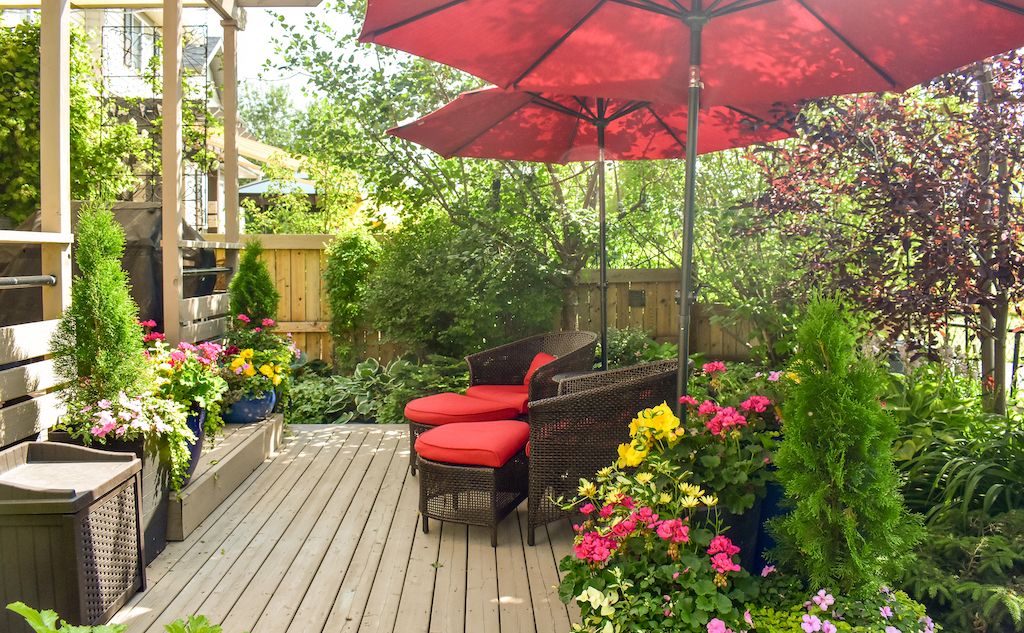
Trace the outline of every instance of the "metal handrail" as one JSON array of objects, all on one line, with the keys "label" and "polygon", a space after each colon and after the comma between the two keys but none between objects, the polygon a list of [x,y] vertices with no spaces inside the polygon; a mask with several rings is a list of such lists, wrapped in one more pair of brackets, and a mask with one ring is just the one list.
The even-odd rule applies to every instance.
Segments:
[{"label": "metal handrail", "polygon": [[14,276],[0,277],[0,289],[4,289],[49,286],[54,286],[58,283],[55,275],[27,275],[25,276]]},{"label": "metal handrail", "polygon": [[188,268],[182,270],[182,275],[184,276],[205,275],[227,273],[234,271],[231,267],[211,267],[209,268]]}]

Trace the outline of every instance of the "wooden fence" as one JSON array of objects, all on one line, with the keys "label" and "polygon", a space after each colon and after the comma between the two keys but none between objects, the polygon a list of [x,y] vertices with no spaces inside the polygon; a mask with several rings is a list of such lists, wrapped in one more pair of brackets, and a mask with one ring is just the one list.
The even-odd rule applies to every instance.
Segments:
[{"label": "wooden fence", "polygon": [[[311,359],[333,360],[333,345],[328,330],[329,311],[323,274],[326,265],[324,249],[331,236],[309,235],[262,235],[257,237],[263,242],[264,257],[281,297],[278,313],[282,331],[292,332],[297,344]],[[649,331],[658,341],[675,341],[678,335],[678,307],[675,297],[680,285],[678,271],[673,269],[609,270],[609,326],[616,328],[634,327]],[[750,339],[750,328],[745,326],[730,328],[711,321],[717,309],[707,306],[695,306],[691,349],[717,359],[740,360],[750,357],[745,343]],[[599,329],[600,305],[596,271],[585,271],[576,297],[577,327],[594,331]],[[400,352],[396,346],[384,341],[379,332],[368,330],[357,334],[355,343],[360,356],[390,360]]]}]

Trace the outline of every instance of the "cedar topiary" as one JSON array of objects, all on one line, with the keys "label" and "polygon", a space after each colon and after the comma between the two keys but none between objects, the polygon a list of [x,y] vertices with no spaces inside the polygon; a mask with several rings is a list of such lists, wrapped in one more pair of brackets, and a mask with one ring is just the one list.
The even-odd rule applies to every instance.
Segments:
[{"label": "cedar topiary", "polygon": [[103,398],[114,399],[121,390],[131,395],[137,393],[144,367],[142,331],[137,322],[138,309],[131,297],[128,276],[120,265],[125,246],[124,234],[109,208],[93,204],[84,206],[80,212],[76,235],[75,257],[80,272],[73,280],[70,305],[63,315],[50,346],[58,376],[72,386],[65,391],[69,401],[94,402]]},{"label": "cedar topiary", "polygon": [[262,244],[257,240],[251,240],[246,245],[241,256],[237,271],[230,282],[230,310],[233,317],[243,313],[257,323],[265,319],[276,319],[276,311],[280,296],[265,264],[260,258],[263,252]]},{"label": "cedar topiary", "polygon": [[875,592],[896,573],[921,536],[920,518],[906,511],[900,491],[900,481],[893,464],[892,445],[898,426],[880,402],[887,380],[878,363],[859,354],[855,323],[835,299],[820,298],[813,300],[797,333],[798,350],[789,368],[793,380],[783,409],[783,437],[775,462],[788,499],[796,505],[790,514],[773,522],[780,544],[775,556],[810,582],[811,587],[852,594]]}]

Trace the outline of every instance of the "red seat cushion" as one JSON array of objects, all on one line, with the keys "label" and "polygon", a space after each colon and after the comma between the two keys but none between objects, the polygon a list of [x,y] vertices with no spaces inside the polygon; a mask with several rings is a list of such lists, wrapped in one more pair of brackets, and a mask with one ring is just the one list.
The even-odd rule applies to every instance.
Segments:
[{"label": "red seat cushion", "polygon": [[523,383],[524,385],[528,386],[535,372],[543,366],[557,359],[557,357],[551,355],[543,352],[536,354],[528,368]]},{"label": "red seat cushion", "polygon": [[527,404],[529,397],[529,391],[527,385],[477,385],[469,388],[466,392],[467,396],[498,402],[517,409],[519,413],[526,413],[528,409]]},{"label": "red seat cushion", "polygon": [[514,418],[519,414],[519,410],[508,405],[491,400],[487,400],[454,393],[442,393],[411,400],[405,407],[405,417],[412,422],[434,426],[452,423],[493,421]]},{"label": "red seat cushion", "polygon": [[425,459],[432,461],[453,464],[499,468],[504,465],[523,448],[529,438],[529,424],[514,419],[488,422],[451,424],[437,427],[419,435],[414,446],[417,454]]}]

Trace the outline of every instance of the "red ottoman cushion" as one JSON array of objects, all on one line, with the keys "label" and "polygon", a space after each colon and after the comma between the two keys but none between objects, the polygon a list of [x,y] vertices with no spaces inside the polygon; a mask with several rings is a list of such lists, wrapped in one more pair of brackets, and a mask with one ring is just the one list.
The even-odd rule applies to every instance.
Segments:
[{"label": "red ottoman cushion", "polygon": [[495,401],[517,409],[518,413],[526,413],[529,394],[529,388],[524,385],[478,385],[467,388],[466,395],[471,397]]},{"label": "red ottoman cushion", "polygon": [[505,404],[491,400],[485,400],[454,393],[442,393],[412,400],[405,406],[405,417],[412,422],[435,426],[452,423],[493,421],[514,418],[519,414],[519,410]]},{"label": "red ottoman cushion", "polygon": [[451,424],[432,429],[420,435],[416,440],[415,449],[419,456],[431,461],[453,464],[499,468],[503,466],[525,446],[529,436],[529,424],[514,419],[488,422]]}]

